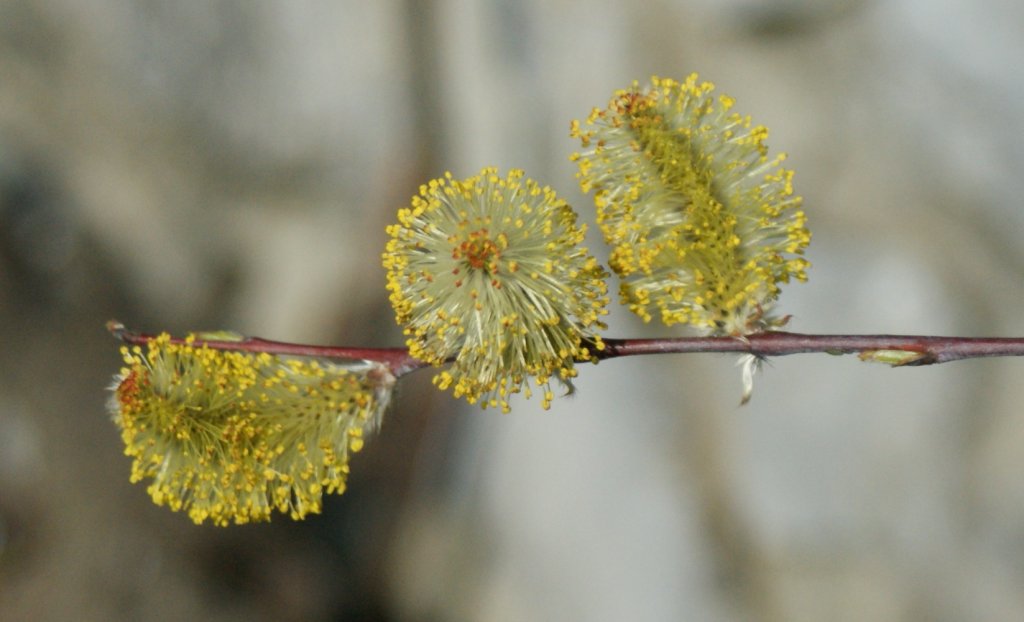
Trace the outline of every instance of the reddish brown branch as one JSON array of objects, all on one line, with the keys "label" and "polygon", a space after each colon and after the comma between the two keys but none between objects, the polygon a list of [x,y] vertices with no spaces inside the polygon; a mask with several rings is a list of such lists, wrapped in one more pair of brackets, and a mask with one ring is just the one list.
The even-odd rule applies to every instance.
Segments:
[{"label": "reddish brown branch", "polygon": [[[972,358],[1000,356],[1024,356],[1024,338],[987,338],[881,335],[812,335],[779,331],[755,334],[742,337],[693,337],[642,339],[604,339],[604,350],[592,350],[597,358],[602,360],[635,355],[679,353],[742,353],[768,357],[805,353],[860,354],[862,358],[903,366],[919,366]],[[358,348],[294,344],[249,337],[238,341],[197,339],[194,343],[215,349],[314,357],[371,360],[386,364],[397,378],[427,365],[413,358],[405,348]],[[106,327],[115,337],[128,344],[144,344],[155,336],[128,330],[118,322],[110,321]],[[172,337],[171,342],[182,343],[184,339]]]},{"label": "reddish brown branch", "polygon": [[987,338],[890,335],[812,335],[777,331],[754,334],[742,338],[728,337],[706,337],[639,339],[605,339],[605,350],[596,353],[599,359],[645,354],[673,353],[722,352],[747,353],[765,357],[815,352],[837,354],[857,353],[871,360],[886,360],[881,354],[887,352],[905,352],[910,354],[901,360],[900,365],[926,365],[970,358],[1001,356],[1024,356],[1024,338]]},{"label": "reddish brown branch", "polygon": [[[198,346],[204,345],[210,348],[220,350],[252,352],[265,352],[270,354],[356,360],[366,360],[379,362],[387,365],[394,376],[398,377],[427,365],[413,358],[405,348],[358,348],[297,344],[267,340],[255,337],[247,337],[238,341],[196,339],[193,343]],[[145,344],[157,335],[139,333],[125,328],[123,324],[112,320],[107,323],[107,330],[121,341],[128,344]],[[185,343],[183,338],[171,337],[171,343]]]}]

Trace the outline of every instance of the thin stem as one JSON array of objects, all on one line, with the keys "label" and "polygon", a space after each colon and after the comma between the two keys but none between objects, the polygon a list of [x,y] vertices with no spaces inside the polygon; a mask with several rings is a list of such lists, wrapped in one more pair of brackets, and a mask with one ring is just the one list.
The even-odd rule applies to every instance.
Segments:
[{"label": "thin stem", "polygon": [[752,354],[761,357],[779,356],[804,353],[859,354],[865,359],[892,363],[899,366],[936,364],[962,359],[1001,356],[1024,356],[1024,338],[990,338],[894,335],[815,335],[776,331],[737,337],[703,337],[636,339],[604,339],[605,349],[594,353],[601,359],[646,354],[714,352],[731,352]]},{"label": "thin stem", "polygon": [[[325,346],[298,344],[261,339],[257,337],[246,337],[239,341],[196,339],[191,343],[197,346],[205,346],[218,350],[237,351],[311,357],[374,361],[387,365],[394,376],[398,377],[426,366],[423,362],[413,358],[405,348],[364,348]],[[143,345],[157,336],[129,330],[114,319],[106,324],[107,329],[114,337],[127,344]],[[184,343],[186,339],[173,337],[169,340],[173,343]]]},{"label": "thin stem", "polygon": [[[859,354],[862,359],[889,363],[896,366],[922,366],[964,359],[1001,356],[1024,356],[1024,338],[987,338],[891,335],[818,335],[773,331],[738,337],[687,337],[644,339],[603,339],[604,349],[591,348],[595,357],[602,360],[639,355],[681,353],[737,353],[752,354],[761,358],[804,353]],[[288,355],[377,361],[388,366],[392,374],[398,377],[426,366],[423,362],[413,358],[405,348],[359,348],[294,344],[249,337],[238,341],[196,339],[193,343],[215,349]],[[155,336],[127,330],[121,323],[110,321],[106,327],[118,339],[129,344],[144,344]],[[171,338],[173,343],[183,343],[185,339]]]}]

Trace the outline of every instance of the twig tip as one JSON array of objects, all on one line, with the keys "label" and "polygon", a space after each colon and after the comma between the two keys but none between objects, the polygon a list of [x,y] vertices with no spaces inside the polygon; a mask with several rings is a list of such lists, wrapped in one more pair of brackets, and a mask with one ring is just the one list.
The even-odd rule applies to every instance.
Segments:
[{"label": "twig tip", "polygon": [[111,319],[106,324],[106,330],[111,333],[114,337],[122,341],[127,329],[120,321]]}]

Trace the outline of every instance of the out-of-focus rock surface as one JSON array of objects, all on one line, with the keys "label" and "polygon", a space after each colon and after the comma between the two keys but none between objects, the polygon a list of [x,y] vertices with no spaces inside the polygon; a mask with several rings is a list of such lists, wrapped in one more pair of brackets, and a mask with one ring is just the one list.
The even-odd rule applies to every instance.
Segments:
[{"label": "out-of-focus rock surface", "polygon": [[[796,331],[1024,335],[1024,147],[1024,88],[1017,77],[1024,57],[1024,10],[1012,1],[662,1],[651,3],[469,0],[356,2],[144,3],[7,0],[0,10],[0,619],[422,620],[627,619],[788,620],[1007,620],[1024,618],[1024,362],[1005,359],[896,370],[823,355],[778,359],[758,378],[752,404],[738,409],[739,375],[730,357],[694,356],[612,361],[582,368],[576,394],[542,413],[537,402],[517,401],[510,416],[479,412],[431,389],[428,376],[407,378],[381,432],[354,461],[349,489],[312,520],[224,529],[201,527],[150,503],[143,486],[128,484],[128,464],[103,404],[120,356],[102,324],[113,316],[145,331],[227,328],[275,339],[359,345],[399,345],[379,262],[386,226],[421,183],[448,170],[463,177],[486,165],[521,167],[565,196],[592,223],[590,205],[575,187],[568,125],[633,80],[698,72],[737,99],[737,109],[771,128],[771,148],[786,151],[814,233],[809,284],[786,287],[780,305]],[[678,334],[614,311],[609,335]]]}]

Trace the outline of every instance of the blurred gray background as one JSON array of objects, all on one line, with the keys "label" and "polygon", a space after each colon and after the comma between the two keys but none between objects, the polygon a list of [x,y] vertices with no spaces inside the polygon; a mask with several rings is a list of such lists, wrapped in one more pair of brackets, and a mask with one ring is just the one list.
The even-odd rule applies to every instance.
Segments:
[{"label": "blurred gray background", "polygon": [[[357,345],[400,345],[379,267],[385,227],[421,183],[446,171],[466,177],[485,165],[516,166],[553,187],[592,222],[592,210],[575,185],[568,125],[632,80],[699,72],[771,131],[771,148],[788,152],[814,233],[809,284],[785,288],[780,306],[799,331],[1022,335],[1024,298],[1024,5],[1014,0],[668,0],[652,1],[492,0],[225,2],[0,0],[0,620],[1020,620],[1024,613],[1024,361],[1005,359],[896,370],[823,355],[777,359],[758,379],[752,404],[739,409],[740,379],[732,357],[714,355],[613,361],[582,369],[577,394],[542,412],[537,401],[515,403],[511,416],[479,411],[432,390],[427,373],[407,378],[380,432],[354,460],[348,493],[329,500],[321,517],[238,528],[201,527],[150,502],[143,486],[128,484],[129,463],[103,405],[120,356],[102,324],[111,317],[147,331],[226,328],[274,339]],[[615,311],[609,336],[677,334]]]}]

